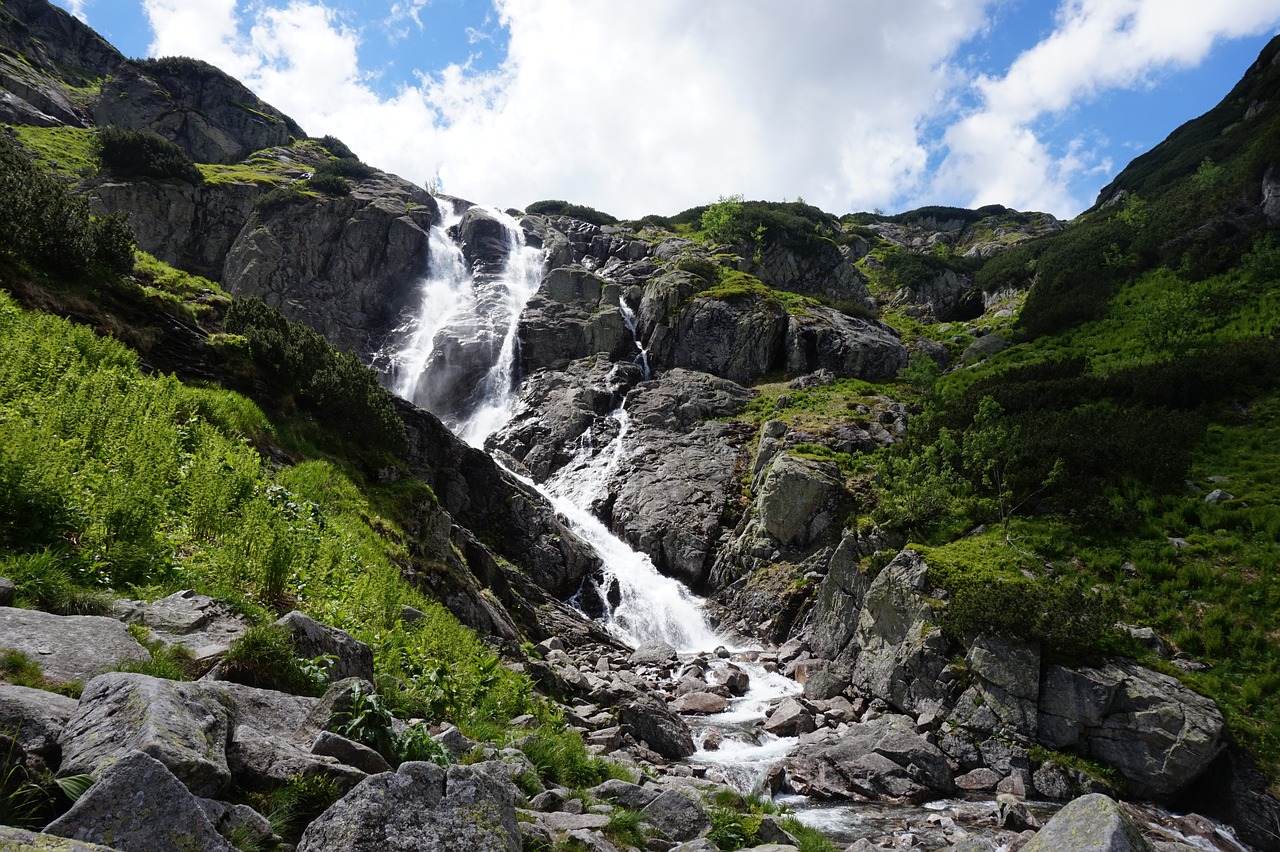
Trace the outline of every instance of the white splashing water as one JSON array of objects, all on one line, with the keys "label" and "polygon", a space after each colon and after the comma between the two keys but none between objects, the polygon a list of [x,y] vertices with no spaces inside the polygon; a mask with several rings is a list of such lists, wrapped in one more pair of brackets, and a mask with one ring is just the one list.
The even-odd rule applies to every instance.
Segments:
[{"label": "white splashing water", "polygon": [[451,210],[450,214],[430,229],[428,273],[422,284],[418,309],[407,326],[396,331],[409,334],[402,348],[391,356],[393,375],[392,390],[401,397],[416,403],[418,382],[425,369],[434,348],[436,335],[461,313],[473,305],[472,280],[460,247],[449,237],[448,230],[460,221],[462,213],[452,212],[452,208],[441,208]]},{"label": "white splashing water", "polygon": [[504,295],[503,308],[508,319],[498,356],[482,382],[482,402],[456,429],[458,436],[473,446],[482,448],[486,439],[511,419],[517,398],[516,375],[519,319],[526,305],[540,285],[545,251],[526,245],[522,229],[512,217],[499,211],[490,211],[491,215],[506,227],[508,242],[507,260],[500,281]]}]

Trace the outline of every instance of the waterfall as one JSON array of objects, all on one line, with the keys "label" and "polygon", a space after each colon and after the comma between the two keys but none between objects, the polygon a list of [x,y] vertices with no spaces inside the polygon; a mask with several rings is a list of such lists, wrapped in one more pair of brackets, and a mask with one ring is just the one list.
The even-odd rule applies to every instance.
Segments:
[{"label": "waterfall", "polygon": [[647,351],[640,341],[637,329],[635,314],[625,300],[620,297],[619,302],[620,312],[625,324],[631,335],[638,352],[635,362],[641,366],[643,379],[647,381],[652,377]]},{"label": "waterfall", "polygon": [[[502,272],[478,281],[448,230],[462,218],[456,215],[431,230],[431,262],[422,285],[417,314],[400,331],[401,346],[383,359],[392,365],[391,387],[398,394],[427,409],[444,398],[452,403],[464,395],[471,406],[460,413],[436,411],[460,438],[477,447],[511,418],[517,397],[518,329],[520,314],[541,283],[544,252],[526,245],[521,227],[510,215],[489,209],[488,215],[505,226],[508,244]],[[701,613],[701,602],[680,583],[659,573],[648,557],[631,549],[590,512],[590,505],[601,498],[616,467],[624,457],[629,421],[624,408],[610,415],[617,427],[615,437],[597,453],[590,445],[579,447],[578,456],[544,487],[524,479],[548,499],[576,533],[595,548],[603,561],[602,575],[588,593],[598,594],[607,613],[606,624],[621,640],[633,644],[654,640],[665,641],[682,651],[709,650],[722,642]],[[476,352],[487,353],[490,359],[479,376],[466,375],[470,386],[440,394],[439,386],[456,380],[458,365],[449,362],[459,352],[474,358]],[[620,311],[635,340],[644,377],[650,378],[647,354],[636,336],[634,314],[621,300]],[[501,346],[476,345],[476,339],[496,341],[500,334]]]}]

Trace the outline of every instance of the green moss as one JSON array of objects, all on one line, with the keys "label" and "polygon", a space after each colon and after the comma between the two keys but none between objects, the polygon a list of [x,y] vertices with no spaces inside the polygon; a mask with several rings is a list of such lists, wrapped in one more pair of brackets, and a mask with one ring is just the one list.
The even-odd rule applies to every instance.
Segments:
[{"label": "green moss", "polygon": [[24,148],[36,157],[43,167],[55,173],[76,179],[92,175],[97,171],[98,161],[94,151],[94,133],[91,129],[68,127],[38,127],[26,125],[7,126],[15,135]]}]

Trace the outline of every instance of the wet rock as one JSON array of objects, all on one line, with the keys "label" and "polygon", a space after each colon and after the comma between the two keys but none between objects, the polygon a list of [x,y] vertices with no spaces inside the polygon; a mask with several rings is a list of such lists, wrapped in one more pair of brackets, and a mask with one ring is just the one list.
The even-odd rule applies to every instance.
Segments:
[{"label": "wet rock", "polygon": [[728,700],[723,696],[708,692],[692,692],[680,696],[671,702],[670,706],[673,711],[679,713],[698,715],[708,715],[722,712],[728,707]]},{"label": "wet rock", "polygon": [[108,844],[124,852],[185,852],[194,848],[211,852],[233,852],[234,847],[217,832],[190,791],[159,761],[139,751],[129,751],[102,769],[97,781],[77,801],[68,812],[47,826],[45,833],[93,843]]},{"label": "wet rock", "polygon": [[369,776],[306,828],[297,847],[298,852],[315,852],[340,848],[354,852],[453,852],[464,849],[480,852],[519,852],[522,843],[515,810],[517,792],[502,770],[489,764],[443,768],[430,763],[412,762],[403,764],[396,772]]},{"label": "wet rock", "polygon": [[86,680],[118,666],[121,662],[149,660],[150,655],[117,619],[100,616],[60,616],[36,610],[0,607],[0,648],[21,651],[37,664],[46,677],[56,681]]},{"label": "wet rock", "polygon": [[59,741],[63,754],[60,775],[87,774],[96,776],[130,752],[140,751],[161,762],[196,795],[214,796],[232,780],[226,752],[234,706],[225,697],[198,684],[176,682],[138,674],[112,673],[93,678],[83,691],[75,716],[69,721]]},{"label": "wet rock", "polygon": [[1114,800],[1100,794],[1090,794],[1071,801],[1049,820],[1030,842],[1022,847],[1023,852],[1060,852],[1065,849],[1086,852],[1153,852],[1151,845],[1144,839],[1138,827]]},{"label": "wet rock", "polygon": [[644,665],[668,665],[675,662],[677,658],[677,652],[670,644],[660,641],[644,642],[632,653],[629,659],[630,663],[635,666]]}]

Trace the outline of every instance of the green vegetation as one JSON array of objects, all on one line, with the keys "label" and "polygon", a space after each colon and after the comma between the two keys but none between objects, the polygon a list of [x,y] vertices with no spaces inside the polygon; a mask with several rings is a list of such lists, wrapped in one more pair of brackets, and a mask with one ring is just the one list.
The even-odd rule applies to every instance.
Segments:
[{"label": "green vegetation", "polygon": [[26,125],[7,126],[24,149],[36,157],[43,169],[54,174],[74,179],[90,176],[97,172],[98,165],[95,144],[95,134],[91,129],[60,126],[54,127],[38,127]]},{"label": "green vegetation", "polygon": [[150,131],[130,130],[107,125],[96,132],[95,145],[102,168],[115,176],[125,178],[134,177],[181,181],[196,184],[203,183],[203,175],[186,152],[177,145]]},{"label": "green vegetation", "polygon": [[16,148],[8,136],[0,134],[0,214],[0,231],[6,235],[0,249],[0,258],[67,275],[81,276],[94,270],[119,273],[128,272],[133,266],[134,237],[122,216],[92,217],[85,199],[71,193],[62,181],[48,174]]},{"label": "green vegetation", "polygon": [[574,204],[561,200],[545,200],[531,203],[525,208],[525,212],[532,215],[541,215],[548,216],[559,215],[570,216],[600,226],[614,225],[618,223],[617,219],[609,214],[587,206]]}]

